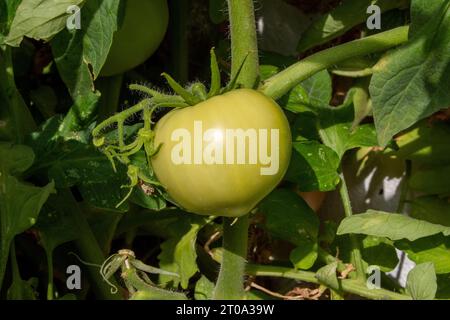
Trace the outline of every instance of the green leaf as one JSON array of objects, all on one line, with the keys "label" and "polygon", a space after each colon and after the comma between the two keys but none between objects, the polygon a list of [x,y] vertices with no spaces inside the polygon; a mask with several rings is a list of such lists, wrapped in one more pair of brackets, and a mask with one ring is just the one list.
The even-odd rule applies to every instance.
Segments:
[{"label": "green leaf", "polygon": [[169,226],[172,234],[170,238],[161,244],[161,252],[158,256],[160,268],[167,271],[176,273],[180,275],[180,278],[164,275],[160,275],[160,283],[166,283],[171,282],[175,288],[180,282],[182,288],[186,289],[189,283],[189,279],[199,270],[196,261],[197,256],[196,249],[197,232],[207,223],[207,219],[205,218],[198,217],[184,213],[187,216],[181,216],[180,219]]},{"label": "green leaf", "polygon": [[51,200],[44,207],[39,217],[35,226],[39,233],[40,242],[48,254],[52,254],[53,250],[60,245],[78,238],[78,230],[75,228],[76,222],[73,216],[66,211],[61,211],[57,210],[51,206]]},{"label": "green leaf", "polygon": [[424,220],[433,223],[442,225],[450,227],[450,203],[447,199],[442,199],[436,196],[425,196],[423,197],[419,197],[415,199],[410,203],[411,209],[410,215],[414,218]]},{"label": "green leaf", "polygon": [[434,224],[421,220],[415,219],[401,214],[370,210],[369,210],[365,213],[359,214],[344,218],[338,228],[337,234],[339,235],[352,233],[363,234],[380,237],[385,237],[394,240],[407,239],[413,241],[417,239],[440,233],[446,236],[450,235],[450,227]]},{"label": "green leaf", "polygon": [[4,42],[12,46],[19,46],[24,36],[38,40],[43,40],[47,41],[64,28],[65,28],[67,19],[69,18],[70,12],[66,12],[71,5],[80,6],[85,0],[30,0],[26,1],[22,1],[18,7],[8,35]]},{"label": "green leaf", "polygon": [[285,179],[298,184],[300,191],[314,191],[318,190],[323,191],[330,191],[334,189],[340,180],[337,172],[339,167],[339,158],[335,152],[326,146],[314,141],[305,141],[303,142],[294,142],[293,145],[295,151],[292,156],[288,170]]},{"label": "green leaf", "polygon": [[416,127],[408,131],[404,134],[395,139],[399,148],[398,150],[386,152],[390,155],[394,155],[403,159],[411,160],[418,163],[436,165],[444,165],[450,163],[450,154],[448,151],[448,144],[450,140],[450,127],[445,123],[434,123],[430,126],[427,122],[423,121]]},{"label": "green leaf", "polygon": [[306,240],[302,240],[300,245],[290,252],[290,260],[293,264],[295,268],[299,269],[306,270],[310,269],[314,264],[317,259],[318,255],[318,246],[317,242],[314,242]]},{"label": "green leaf", "polygon": [[[20,181],[9,173],[25,170],[31,164],[32,150],[25,146],[12,146],[9,144],[0,144],[0,152],[3,156],[0,159],[0,286],[3,279],[5,269],[10,245],[15,236],[23,232],[35,224],[37,218],[40,211],[50,194],[54,192],[54,183],[52,182],[43,187],[37,187]],[[14,159],[20,158],[21,154],[25,160],[13,163]]]},{"label": "green leaf", "polygon": [[427,20],[427,24],[420,31],[411,38],[410,42],[381,59],[375,67],[370,87],[373,104],[373,111],[380,145],[384,147],[395,134],[411,126],[418,121],[429,116],[440,109],[447,107],[450,103],[450,92],[447,87],[450,80],[450,1],[447,0],[440,8],[437,14]]},{"label": "green leaf", "polygon": [[431,19],[437,15],[442,7],[448,0],[436,0],[432,1],[426,0],[412,0],[411,3],[411,9],[410,7],[411,15],[411,22],[409,34],[412,36],[418,35],[422,28],[424,28],[429,21]]},{"label": "green leaf", "polygon": [[305,240],[310,241],[316,241],[318,236],[319,222],[318,218],[314,211],[310,208],[302,198],[293,191],[284,189],[276,189],[263,200],[259,207],[265,218],[265,222],[264,227],[274,236],[290,242],[299,246],[303,244]]},{"label": "green leaf", "polygon": [[424,194],[444,194],[442,195],[450,194],[450,165],[442,167],[436,167],[429,169],[419,170],[412,175],[409,181],[409,184],[411,188]]},{"label": "green leaf", "polygon": [[433,262],[436,274],[443,274],[450,273],[450,238],[439,235],[432,236],[415,240],[416,241],[409,241],[403,240],[395,242],[395,246],[399,249],[405,251],[410,259],[416,263]]},{"label": "green leaf", "polygon": [[406,292],[415,300],[431,300],[435,297],[437,289],[437,280],[435,271],[433,263],[423,263],[416,266],[408,273],[406,287]]},{"label": "green leaf", "polygon": [[350,100],[342,106],[335,108],[330,107],[317,109],[319,121],[320,133],[323,143],[335,151],[341,159],[345,152],[354,148],[361,147],[368,147],[377,146],[376,132],[374,126],[371,124],[366,124],[353,128],[354,115],[355,115],[353,104]]},{"label": "green leaf", "polygon": [[370,265],[375,265],[379,266],[381,271],[388,272],[394,269],[397,265],[399,261],[393,243],[385,238],[378,237],[366,236],[362,242],[362,246],[361,253],[364,260]]},{"label": "green leaf", "polygon": [[53,54],[60,74],[67,87],[74,101],[78,100],[80,96],[84,96],[88,94],[92,94],[94,90],[93,80],[97,78],[104,63],[105,63],[113,38],[113,33],[118,29],[119,0],[106,1],[94,0],[90,0],[85,3],[81,16],[81,29],[74,31],[63,30],[51,42]]},{"label": "green leaf", "polygon": [[369,15],[366,12],[368,7],[372,4],[378,5],[383,13],[384,12],[396,8],[405,7],[409,1],[377,0],[347,0],[342,2],[339,6],[334,9],[327,14],[322,16],[314,22],[310,28],[303,34],[297,48],[299,52],[303,52],[311,48],[329,41],[342,35],[354,27],[366,21]]},{"label": "green leaf", "polygon": [[323,267],[318,270],[315,276],[321,283],[333,289],[338,290],[340,289],[339,280],[338,280],[336,272],[338,263],[339,262],[335,261]]},{"label": "green leaf", "polygon": [[208,278],[206,278],[203,274],[197,282],[196,282],[194,294],[195,300],[211,300],[213,295],[214,285],[213,281],[212,283]]},{"label": "green leaf", "polygon": [[326,69],[315,74],[302,82],[291,90],[287,96],[287,102],[281,102],[286,109],[295,113],[303,111],[309,107],[317,107],[328,106],[332,97],[332,84],[331,77]]},{"label": "green leaf", "polygon": [[14,18],[17,8],[21,2],[21,0],[11,0],[7,1],[1,1],[0,4],[0,44],[3,44],[5,38],[9,30],[11,24]]}]

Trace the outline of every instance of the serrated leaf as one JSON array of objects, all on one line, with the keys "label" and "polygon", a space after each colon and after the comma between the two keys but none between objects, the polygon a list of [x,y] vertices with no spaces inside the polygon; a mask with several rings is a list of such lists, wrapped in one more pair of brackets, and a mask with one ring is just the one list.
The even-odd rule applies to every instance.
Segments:
[{"label": "serrated leaf", "polygon": [[323,191],[330,191],[334,189],[340,180],[338,173],[339,163],[339,157],[334,151],[326,146],[314,141],[306,141],[302,142],[294,142],[293,145],[295,151],[292,156],[288,170],[285,179],[289,181],[297,183],[300,191],[314,191],[318,190]]},{"label": "serrated leaf", "polygon": [[385,146],[395,134],[411,126],[418,121],[449,105],[450,101],[450,92],[447,87],[450,80],[450,1],[447,0],[440,8],[435,16],[429,18],[426,25],[421,30],[411,38],[410,42],[387,55],[375,66],[370,88],[373,104],[373,112],[380,146]]},{"label": "serrated leaf", "polygon": [[161,252],[158,256],[160,263],[160,268],[167,271],[176,273],[180,275],[180,278],[164,275],[160,275],[160,283],[166,283],[171,282],[173,287],[177,287],[179,283],[183,289],[187,288],[189,283],[189,279],[199,270],[196,261],[197,255],[195,246],[198,232],[207,222],[207,219],[198,217],[184,213],[186,216],[181,216],[179,220],[169,226],[172,236],[167,240],[161,244]]},{"label": "serrated leaf", "polygon": [[51,42],[53,54],[60,74],[75,102],[79,97],[94,92],[93,80],[97,78],[102,67],[105,62],[112,43],[113,35],[118,26],[119,0],[106,1],[94,0],[90,0],[85,3],[81,17],[81,29],[74,31],[63,30]]},{"label": "serrated leaf", "polygon": [[277,189],[267,196],[261,203],[259,207],[265,218],[265,222],[264,227],[274,236],[300,246],[305,240],[316,241],[318,236],[319,222],[318,218],[314,211],[310,208],[302,198],[293,191],[282,189]]},{"label": "serrated leaf", "polygon": [[423,263],[416,266],[408,273],[406,287],[406,292],[415,300],[431,300],[435,297],[437,289],[437,280],[435,271],[433,263]]},{"label": "serrated leaf", "polygon": [[85,0],[30,0],[26,1],[22,1],[18,7],[8,35],[5,40],[6,43],[12,46],[19,46],[24,36],[38,40],[49,40],[66,26],[66,22],[70,13],[67,12],[68,8],[72,6],[80,6]]},{"label": "serrated leaf", "polygon": [[352,233],[363,234],[380,237],[385,237],[394,240],[407,239],[413,241],[417,239],[440,233],[446,236],[450,235],[450,227],[434,224],[421,220],[411,218],[405,215],[372,210],[368,210],[366,213],[358,214],[344,218],[338,228],[337,234],[339,235]]}]

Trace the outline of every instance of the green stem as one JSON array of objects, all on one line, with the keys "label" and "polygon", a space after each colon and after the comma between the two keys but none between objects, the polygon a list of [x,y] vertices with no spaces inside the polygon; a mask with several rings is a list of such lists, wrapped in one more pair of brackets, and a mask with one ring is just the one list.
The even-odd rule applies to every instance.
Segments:
[{"label": "green stem", "polygon": [[170,42],[171,50],[171,75],[182,84],[186,84],[188,80],[188,75],[189,67],[188,60],[189,56],[188,33],[188,18],[190,2],[189,0],[185,0],[181,1],[169,1],[170,9],[170,20],[171,44]]},{"label": "green stem", "polygon": [[[293,279],[315,284],[319,284],[319,282],[315,277],[315,273],[306,271],[300,271],[284,267],[260,265],[255,265],[251,264],[246,266],[246,270],[247,274],[255,276],[277,277]],[[381,300],[411,300],[410,296],[398,293],[383,289],[368,289],[365,283],[359,281],[348,279],[340,280],[340,286],[343,291],[363,297],[370,299]]]},{"label": "green stem", "polygon": [[53,267],[53,250],[49,251],[50,250],[46,250],[47,263],[48,273],[47,292],[47,300],[53,300],[54,296],[53,281],[53,274],[54,276]]},{"label": "green stem", "polygon": [[248,215],[244,215],[246,216],[240,217],[235,223],[233,218],[224,218],[223,227],[223,253],[221,267],[215,289],[213,295],[213,300],[232,300],[243,299],[245,295],[244,286],[244,275],[247,252],[247,235],[249,223]]},{"label": "green stem", "polygon": [[102,121],[106,119],[117,112],[119,105],[119,101],[121,88],[123,80],[123,74],[109,77],[102,77],[96,80],[96,85],[97,89],[101,92],[101,95],[99,103],[97,120],[98,122]]},{"label": "green stem", "polygon": [[[69,189],[63,189],[58,191],[58,194],[54,202],[57,209],[69,212],[76,222],[75,228],[77,228],[79,236],[75,243],[78,248],[80,255],[83,260],[93,264],[101,265],[105,259],[104,255],[86,219],[77,202]],[[112,294],[109,285],[104,281],[100,275],[99,269],[91,267],[88,267],[88,271],[96,294],[99,299],[107,300],[108,299],[121,299],[117,294]],[[111,282],[116,285],[115,280],[111,278]]]},{"label": "green stem", "polygon": [[[351,248],[351,262],[356,269],[357,279],[363,282],[365,281],[366,276],[363,262],[360,250],[360,247],[357,235],[353,234],[350,234]],[[341,169],[341,181],[339,189],[340,194],[346,218],[353,215],[349,194],[344,175]]]},{"label": "green stem", "polygon": [[247,88],[253,88],[255,85],[259,75],[259,62],[256,31],[253,0],[228,0],[229,18],[230,22],[232,63],[231,78],[233,79],[236,75],[245,58],[245,63],[239,75],[237,83]]},{"label": "green stem", "polygon": [[371,36],[346,43],[327,49],[312,55],[296,63],[277,74],[266,80],[260,88],[260,91],[276,100],[280,98],[291,89],[307,78],[320,71],[328,68],[338,63],[352,58],[386,50],[404,43],[408,40],[408,26],[403,26]]}]

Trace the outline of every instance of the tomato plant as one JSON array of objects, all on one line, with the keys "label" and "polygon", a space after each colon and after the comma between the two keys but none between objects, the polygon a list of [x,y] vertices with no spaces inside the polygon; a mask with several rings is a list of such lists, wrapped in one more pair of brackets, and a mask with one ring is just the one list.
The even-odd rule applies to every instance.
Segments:
[{"label": "tomato plant", "polygon": [[428,0],[259,1],[257,11],[252,0],[128,1],[113,0],[27,1],[0,1],[0,299],[80,299],[183,300],[181,313],[188,314],[191,300],[235,300],[450,299],[450,250],[450,151],[447,144],[450,139],[450,0]]}]

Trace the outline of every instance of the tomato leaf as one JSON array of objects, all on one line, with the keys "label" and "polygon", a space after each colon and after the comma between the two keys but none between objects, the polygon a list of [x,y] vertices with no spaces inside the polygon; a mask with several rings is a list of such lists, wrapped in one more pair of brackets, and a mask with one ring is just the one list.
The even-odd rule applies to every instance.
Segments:
[{"label": "tomato leaf", "polygon": [[265,222],[264,227],[274,236],[300,246],[306,241],[316,241],[318,236],[319,222],[317,216],[314,212],[299,195],[292,191],[283,189],[277,189],[267,196],[261,203],[259,207],[265,218]]},{"label": "tomato leaf", "polygon": [[439,234],[432,236],[415,240],[415,241],[400,240],[395,242],[395,246],[399,249],[407,253],[409,259],[418,264],[420,263],[431,262],[434,264],[435,272],[438,274],[443,274],[450,273],[450,237],[445,237]]},{"label": "tomato leaf", "polygon": [[450,103],[450,94],[447,87],[450,80],[450,1],[446,0],[440,7],[436,14],[427,20],[427,24],[416,33],[412,35],[410,42],[382,58],[374,68],[375,72],[371,80],[370,90],[373,101],[373,110],[379,143],[384,147],[395,134],[409,127],[418,121],[429,116],[440,109],[447,107]]},{"label": "tomato leaf", "polygon": [[406,292],[415,300],[431,300],[435,297],[437,289],[437,280],[435,271],[433,263],[423,263],[416,266],[408,273],[406,287]]},{"label": "tomato leaf", "polygon": [[[118,29],[119,4],[118,0],[107,1],[93,0],[85,3],[81,17],[81,29],[73,31],[69,31],[65,29],[51,40],[52,49],[59,72],[69,91],[74,101],[78,101],[81,96],[92,95],[94,91],[94,87],[93,80],[97,78],[102,67],[105,62],[112,43],[113,33]],[[77,115],[83,117],[82,112]]]},{"label": "tomato leaf", "polygon": [[207,223],[207,219],[187,214],[188,213],[181,213],[185,216],[181,216],[180,219],[169,226],[172,234],[170,238],[161,244],[161,252],[158,256],[160,268],[167,271],[176,273],[180,275],[180,278],[176,277],[164,275],[160,275],[160,283],[167,283],[171,282],[173,287],[177,287],[179,283],[183,289],[188,288],[189,280],[198,270],[196,259],[197,258],[196,247],[197,232]]},{"label": "tomato leaf", "polygon": [[434,224],[421,220],[415,219],[401,214],[370,210],[369,210],[365,213],[359,214],[344,218],[338,228],[337,234],[339,235],[353,233],[370,235],[380,237],[385,237],[394,240],[407,239],[413,241],[417,239],[440,233],[446,236],[450,235],[450,227]]},{"label": "tomato leaf", "polygon": [[[37,218],[40,211],[50,194],[54,192],[54,183],[52,182],[43,187],[37,187],[23,182],[11,175],[12,171],[16,173],[24,171],[32,162],[33,157],[31,149],[25,146],[17,146],[7,143],[0,143],[0,154],[5,155],[0,158],[0,253],[0,286],[3,279],[5,269],[10,245],[15,236],[23,232],[35,224]],[[22,156],[24,160],[14,163],[14,159],[20,158]]]},{"label": "tomato leaf", "polygon": [[306,141],[302,142],[293,142],[294,151],[285,179],[298,184],[300,191],[314,191],[318,190],[323,191],[329,191],[334,189],[340,180],[337,172],[339,167],[339,159],[336,153],[331,149],[326,146],[314,141]]},{"label": "tomato leaf", "polygon": [[353,103],[349,100],[344,105],[335,108],[329,107],[319,108],[317,109],[320,129],[319,130],[320,135],[324,144],[335,151],[341,159],[345,152],[354,148],[361,147],[368,147],[377,146],[376,132],[374,126],[371,124],[366,124],[353,128],[354,115],[355,115]]},{"label": "tomato leaf", "polygon": [[27,1],[22,1],[18,7],[8,35],[4,42],[12,46],[19,46],[24,36],[38,40],[49,40],[66,26],[66,22],[69,17],[68,8],[71,6],[81,6],[85,0],[31,0]]},{"label": "tomato leaf", "polygon": [[314,242],[306,240],[301,240],[303,241],[299,241],[300,245],[290,252],[290,260],[296,269],[300,269],[307,270],[311,268],[314,264],[317,259],[318,255],[318,246],[317,242]]},{"label": "tomato leaf", "polygon": [[420,164],[441,165],[450,163],[450,154],[448,151],[448,144],[450,140],[450,127],[444,123],[434,123],[430,126],[427,122],[422,121],[415,127],[395,139],[399,149],[394,151],[386,152],[390,155],[394,155],[403,159],[411,160]]},{"label": "tomato leaf", "polygon": [[362,244],[361,253],[364,260],[370,265],[375,265],[379,266],[381,271],[388,272],[394,269],[397,265],[399,261],[395,248],[392,242],[385,238],[379,237],[367,236],[363,238]]}]

